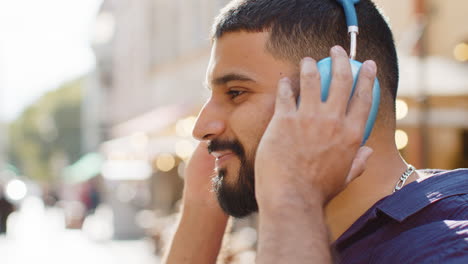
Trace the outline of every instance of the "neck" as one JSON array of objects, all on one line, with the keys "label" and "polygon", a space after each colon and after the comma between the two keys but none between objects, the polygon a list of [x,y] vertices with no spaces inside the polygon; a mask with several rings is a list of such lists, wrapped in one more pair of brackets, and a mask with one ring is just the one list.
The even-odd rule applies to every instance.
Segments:
[{"label": "neck", "polygon": [[[387,144],[376,144],[369,141],[369,145],[373,148],[374,152],[367,162],[366,169],[363,174],[348,185],[345,190],[335,197],[325,208],[326,219],[331,235],[333,241],[343,234],[361,215],[379,200],[391,194],[398,179],[407,168],[407,164],[403,159],[395,146],[393,137],[392,135],[391,140],[386,140]],[[416,179],[414,176],[408,179],[407,183]]]}]

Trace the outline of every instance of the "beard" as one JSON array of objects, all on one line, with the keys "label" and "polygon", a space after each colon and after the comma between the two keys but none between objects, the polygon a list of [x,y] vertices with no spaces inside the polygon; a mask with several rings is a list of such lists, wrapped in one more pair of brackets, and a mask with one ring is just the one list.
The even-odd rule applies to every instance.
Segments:
[{"label": "beard", "polygon": [[230,150],[240,159],[240,166],[237,178],[234,178],[229,181],[225,179],[228,173],[226,168],[219,169],[216,175],[212,178],[213,189],[216,194],[220,206],[226,214],[230,215],[237,218],[242,218],[247,216],[254,212],[258,212],[258,206],[255,195],[254,174],[254,163],[255,159],[254,155],[247,156],[242,144],[238,140],[226,141],[213,140],[209,143],[208,150],[210,153],[215,151]]}]

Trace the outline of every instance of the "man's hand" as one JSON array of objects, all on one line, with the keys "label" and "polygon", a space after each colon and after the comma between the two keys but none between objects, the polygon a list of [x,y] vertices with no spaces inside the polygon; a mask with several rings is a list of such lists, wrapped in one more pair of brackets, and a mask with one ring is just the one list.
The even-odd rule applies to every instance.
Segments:
[{"label": "man's hand", "polygon": [[[320,97],[320,76],[314,60],[310,58],[305,58],[302,63],[300,86],[301,102],[297,107],[289,78],[282,79],[279,83],[277,100],[274,115],[258,147],[255,166],[256,184],[256,193],[259,203],[276,199],[282,199],[282,195],[286,195],[307,201],[311,199],[323,205],[341,191],[352,180],[362,172],[366,158],[370,155],[371,150],[366,147],[360,148],[368,115],[372,101],[372,88],[376,73],[376,67],[373,61],[364,62],[358,81],[356,91],[348,107],[348,102],[352,87],[353,80],[350,65],[345,51],[340,47],[334,47],[331,53],[333,61],[333,76],[328,100],[322,103]],[[349,173],[354,160],[356,161],[353,171]]]},{"label": "man's hand", "polygon": [[201,142],[196,148],[192,156],[185,169],[185,181],[183,199],[184,205],[186,204],[190,206],[194,205],[207,206],[221,213],[222,211],[217,201],[215,193],[212,190],[212,177],[214,174],[215,158],[208,153],[206,142]]},{"label": "man's hand", "polygon": [[183,198],[183,206],[181,218],[174,238],[170,246],[168,254],[164,263],[170,264],[197,263],[215,263],[220,249],[228,217],[221,209],[216,199],[215,194],[211,189],[211,179],[214,172],[214,157],[208,154],[206,143],[200,143],[188,163],[185,172],[185,182]]},{"label": "man's hand", "polygon": [[353,82],[350,64],[346,52],[340,47],[334,47],[331,51],[332,62],[332,80],[328,100],[321,103],[320,94],[320,77],[315,61],[310,58],[303,59],[301,67],[300,86],[301,104],[297,106],[289,79],[282,79],[279,83],[275,112],[262,138],[257,151],[255,166],[256,195],[259,208],[259,241],[257,263],[331,263],[332,259],[329,247],[329,235],[325,223],[323,210],[326,203],[345,188],[346,184],[362,173],[365,163],[371,152],[370,148],[360,148],[365,126],[372,101],[372,89],[376,73],[376,64],[371,61],[365,62],[361,69],[355,93],[348,108],[348,102]]}]

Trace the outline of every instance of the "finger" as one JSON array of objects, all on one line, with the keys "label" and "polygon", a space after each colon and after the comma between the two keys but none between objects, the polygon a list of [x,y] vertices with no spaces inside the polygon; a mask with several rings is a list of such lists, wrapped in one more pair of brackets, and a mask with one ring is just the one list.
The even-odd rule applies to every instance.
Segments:
[{"label": "finger", "polygon": [[366,167],[367,161],[372,154],[373,153],[373,149],[369,147],[365,146],[362,146],[358,151],[353,161],[352,166],[348,175],[346,179],[346,184],[348,184],[355,179],[361,175],[364,171]]},{"label": "finger", "polygon": [[348,117],[347,121],[352,123],[349,125],[358,126],[360,131],[362,131],[361,135],[364,130],[372,103],[372,91],[376,75],[377,68],[375,62],[370,60],[363,63],[356,86],[355,92],[351,100],[348,111]]},{"label": "finger", "polygon": [[209,154],[207,150],[208,144],[205,142],[200,142],[194,151],[185,168],[185,175],[192,173],[199,174],[211,175],[213,173],[215,165],[215,157]]},{"label": "finger", "polygon": [[348,56],[346,52],[343,48],[339,46],[334,46],[331,50],[330,54],[332,59],[332,78],[330,87],[329,96],[327,100],[327,111],[333,111],[341,115],[345,115],[350,95],[352,89],[353,79],[352,74],[351,67]]},{"label": "finger", "polygon": [[296,103],[294,98],[294,94],[293,94],[291,82],[289,78],[285,77],[280,80],[278,84],[278,88],[275,107],[275,114],[293,112],[291,111],[296,111]]},{"label": "finger", "polygon": [[301,103],[299,106],[299,111],[304,112],[310,112],[314,111],[318,107],[321,102],[320,97],[320,75],[318,71],[317,64],[315,60],[309,57],[307,57],[302,60],[301,64],[300,85],[300,89]]}]

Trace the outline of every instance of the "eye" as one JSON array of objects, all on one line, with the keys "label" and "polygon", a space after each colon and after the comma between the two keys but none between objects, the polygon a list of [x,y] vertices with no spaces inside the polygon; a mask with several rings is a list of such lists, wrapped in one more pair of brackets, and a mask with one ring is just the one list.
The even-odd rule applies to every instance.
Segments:
[{"label": "eye", "polygon": [[234,99],[239,96],[245,93],[244,91],[236,90],[229,90],[227,93],[227,95],[229,95],[231,99]]}]

